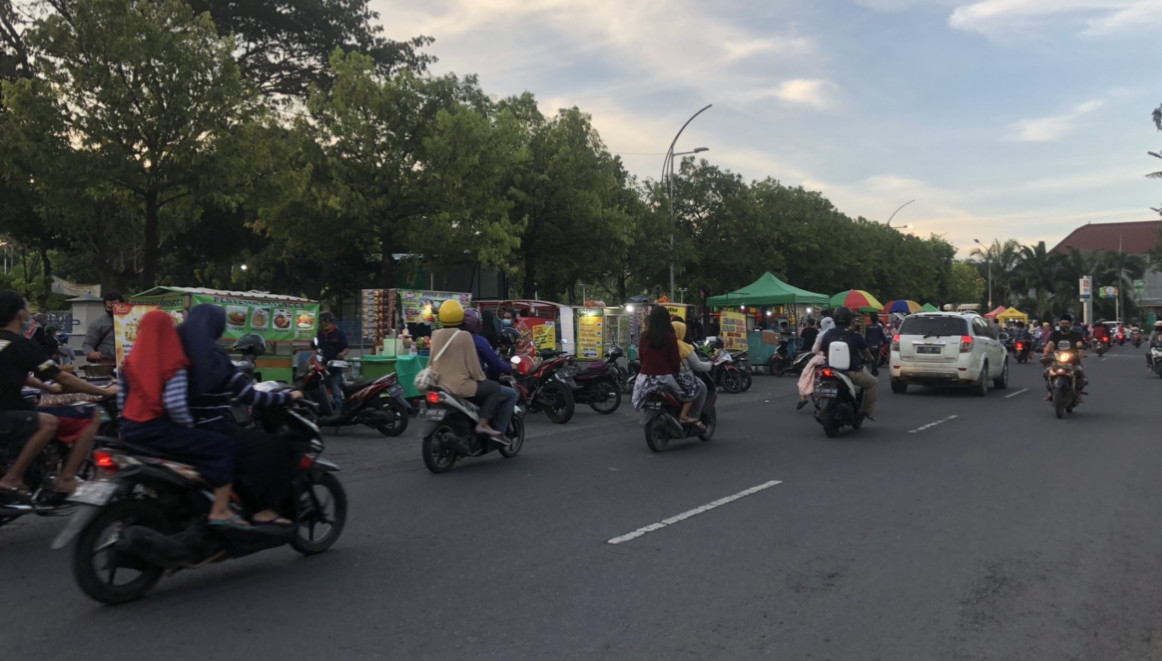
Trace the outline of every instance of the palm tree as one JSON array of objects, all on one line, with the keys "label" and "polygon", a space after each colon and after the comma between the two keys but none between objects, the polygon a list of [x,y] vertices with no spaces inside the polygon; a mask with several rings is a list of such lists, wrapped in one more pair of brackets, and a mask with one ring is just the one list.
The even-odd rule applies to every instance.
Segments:
[{"label": "palm tree", "polygon": [[1014,270],[1014,274],[1030,304],[1031,309],[1027,310],[1035,319],[1047,319],[1052,313],[1052,303],[1066,260],[1064,255],[1049,252],[1044,241],[1040,241],[1036,246],[1022,246],[1020,250],[1020,262]]},{"label": "palm tree", "polygon": [[[971,257],[977,258],[976,266],[982,277],[987,278],[991,270],[992,290],[986,294],[986,299],[992,299],[1002,304],[1012,302],[1012,291],[1014,283],[1014,270],[1021,260],[1021,244],[1013,238],[1002,243],[997,239],[986,248],[981,244],[970,253]],[[997,297],[993,299],[993,292],[1000,293]]]}]

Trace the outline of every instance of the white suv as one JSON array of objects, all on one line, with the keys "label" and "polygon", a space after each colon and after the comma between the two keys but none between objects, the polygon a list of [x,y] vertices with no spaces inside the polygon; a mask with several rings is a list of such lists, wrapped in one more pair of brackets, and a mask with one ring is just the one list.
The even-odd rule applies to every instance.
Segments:
[{"label": "white suv", "polygon": [[909,384],[926,385],[971,385],[976,394],[982,396],[987,393],[989,380],[998,389],[1007,388],[1009,373],[1008,354],[995,329],[988,321],[973,313],[931,312],[910,315],[904,320],[892,341],[890,363],[892,392],[904,394]]}]

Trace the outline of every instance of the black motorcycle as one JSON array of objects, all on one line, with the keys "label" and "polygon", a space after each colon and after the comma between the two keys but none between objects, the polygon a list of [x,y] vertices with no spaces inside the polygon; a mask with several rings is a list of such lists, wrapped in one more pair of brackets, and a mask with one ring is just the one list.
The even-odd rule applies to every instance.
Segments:
[{"label": "black motorcycle", "polygon": [[863,391],[841,370],[823,366],[816,370],[815,390],[812,396],[816,405],[815,419],[822,425],[826,435],[830,438],[837,437],[841,428],[847,426],[857,429],[861,428],[864,417],[862,411]]},{"label": "black motorcycle", "polygon": [[422,432],[422,457],[425,465],[433,474],[449,471],[458,459],[464,457],[478,457],[496,450],[506,458],[516,457],[523,446],[525,431],[523,419],[525,412],[518,404],[502,439],[476,433],[475,428],[480,418],[479,407],[470,401],[456,396],[438,386],[425,394],[426,407],[419,410],[418,417],[426,425]]},{"label": "black motorcycle", "polygon": [[616,411],[621,403],[623,378],[616,362],[625,354],[618,345],[614,344],[603,362],[593,363],[584,368],[578,366],[570,359],[566,367],[560,370],[560,375],[572,388],[575,404],[587,404],[595,411],[602,414],[610,414]]},{"label": "black motorcycle", "polygon": [[[258,415],[259,425],[286,440],[295,462],[292,497],[281,508],[294,522],[289,526],[258,526],[242,529],[209,525],[206,518],[212,499],[207,486],[195,469],[147,448],[115,440],[93,454],[99,479],[82,484],[68,500],[78,508],[51,546],[59,550],[76,539],[72,563],[74,576],[83,592],[94,600],[111,605],[142,598],[165,573],[191,569],[287,544],[306,556],[323,552],[335,543],[344,529],[347,512],[347,495],[335,474],[339,467],[319,457],[325,448],[318,428],[311,420],[313,404],[303,400],[264,409]],[[288,387],[271,382],[257,386],[274,392]],[[253,512],[244,501],[234,505],[243,516]]]},{"label": "black motorcycle", "polygon": [[791,341],[782,338],[768,364],[772,376],[782,376],[789,373],[794,376],[798,376],[802,371],[810,357],[810,351],[793,351]]},{"label": "black motorcycle", "polygon": [[707,389],[707,397],[700,419],[706,430],[699,428],[695,423],[680,423],[680,413],[683,405],[670,390],[664,388],[651,392],[647,397],[643,409],[646,445],[654,452],[663,452],[672,441],[696,437],[703,441],[710,441],[715,431],[717,419],[715,406],[717,398],[715,383],[708,373],[697,372],[696,375]]}]

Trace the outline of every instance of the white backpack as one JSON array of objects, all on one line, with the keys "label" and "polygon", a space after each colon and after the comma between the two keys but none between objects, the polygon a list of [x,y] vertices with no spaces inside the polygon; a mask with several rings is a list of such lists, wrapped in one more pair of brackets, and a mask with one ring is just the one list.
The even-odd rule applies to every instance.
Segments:
[{"label": "white backpack", "polygon": [[850,369],[851,365],[850,347],[842,338],[846,336],[846,332],[840,333],[838,337],[831,339],[828,350],[827,364],[834,369],[845,370]]}]

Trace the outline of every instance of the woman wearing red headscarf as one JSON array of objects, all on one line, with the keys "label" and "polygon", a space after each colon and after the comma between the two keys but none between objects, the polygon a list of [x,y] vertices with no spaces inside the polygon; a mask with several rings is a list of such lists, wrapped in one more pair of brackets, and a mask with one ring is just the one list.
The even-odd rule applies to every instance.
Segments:
[{"label": "woman wearing red headscarf", "polygon": [[187,372],[190,362],[184,352],[172,318],[168,313],[154,310],[142,317],[132,352],[126,359],[120,377],[121,388],[119,402],[122,413],[121,434],[125,441],[149,447],[193,466],[213,489],[214,499],[208,518],[210,524],[234,527],[248,527],[247,522],[232,512],[229,507],[234,469],[235,449],[231,437],[195,427],[187,402]]}]

